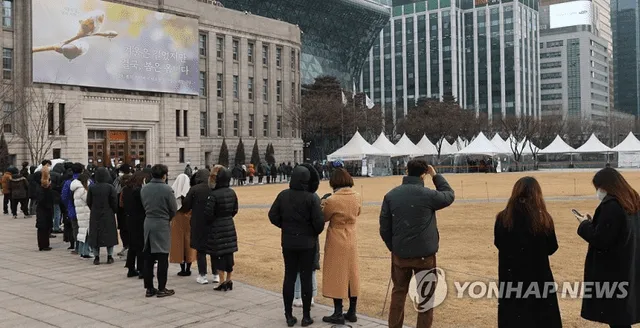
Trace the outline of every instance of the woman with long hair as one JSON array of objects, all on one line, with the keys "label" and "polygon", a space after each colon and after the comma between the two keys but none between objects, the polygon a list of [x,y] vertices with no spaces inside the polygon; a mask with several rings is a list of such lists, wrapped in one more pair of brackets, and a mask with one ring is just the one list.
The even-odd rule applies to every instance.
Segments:
[{"label": "woman with long hair", "polygon": [[144,259],[143,255],[144,245],[144,222],[146,214],[141,198],[140,193],[143,185],[147,182],[151,180],[151,176],[147,169],[135,173],[131,178],[127,180],[122,192],[122,206],[123,208],[129,235],[129,247],[127,253],[126,267],[128,270],[127,277],[137,277],[143,280]]},{"label": "woman with long hair", "polygon": [[89,175],[83,173],[76,179],[71,182],[70,189],[73,196],[73,200],[75,209],[78,228],[78,232],[76,238],[78,242],[78,252],[81,257],[86,259],[90,258],[91,250],[87,242],[87,239],[90,222],[90,215],[91,211],[87,203],[87,196],[90,183]]},{"label": "woman with long hair", "polygon": [[590,284],[593,292],[605,288],[613,288],[616,292],[611,296],[597,293],[583,298],[581,316],[588,320],[608,324],[612,327],[621,328],[627,327],[640,322],[640,304],[638,300],[640,296],[640,274],[638,258],[640,254],[640,196],[629,184],[619,172],[612,168],[606,168],[597,172],[592,181],[597,196],[600,202],[592,219],[589,215],[577,218],[581,221],[577,233],[589,244],[585,262],[584,277],[585,284]]},{"label": "woman with long hair", "polygon": [[[554,278],[550,267],[549,256],[555,253],[558,247],[553,220],[547,210],[539,183],[532,177],[523,177],[517,181],[513,188],[512,194],[505,209],[498,213],[494,228],[494,244],[499,252],[499,280],[500,292],[498,306],[498,328],[518,327],[523,328],[550,328],[562,326],[558,301],[554,285]],[[539,292],[528,294],[526,292],[532,289]]]},{"label": "woman with long hair", "polygon": [[178,210],[171,221],[171,244],[169,258],[169,263],[179,263],[181,269],[177,276],[191,276],[191,264],[196,261],[197,254],[195,249],[191,248],[191,222],[191,211],[181,211],[182,207],[182,202],[187,195],[190,188],[190,177],[185,174],[180,174],[173,183],[172,187]]},{"label": "woman with long hair", "polygon": [[40,251],[49,251],[51,250],[49,238],[51,230],[53,226],[53,221],[52,221],[54,209],[54,192],[51,185],[50,174],[50,170],[48,166],[44,166],[41,172],[39,184],[37,191],[36,223],[38,247]]}]

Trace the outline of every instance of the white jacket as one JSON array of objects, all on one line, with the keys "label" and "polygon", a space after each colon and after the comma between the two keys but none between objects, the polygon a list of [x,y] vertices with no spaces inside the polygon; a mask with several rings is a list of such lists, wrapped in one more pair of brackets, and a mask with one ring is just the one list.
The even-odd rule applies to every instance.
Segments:
[{"label": "white jacket", "polygon": [[77,217],[78,229],[77,241],[85,242],[88,233],[90,220],[90,210],[87,204],[87,190],[85,189],[80,181],[76,179],[71,182],[70,189],[73,195],[74,203],[75,208]]}]

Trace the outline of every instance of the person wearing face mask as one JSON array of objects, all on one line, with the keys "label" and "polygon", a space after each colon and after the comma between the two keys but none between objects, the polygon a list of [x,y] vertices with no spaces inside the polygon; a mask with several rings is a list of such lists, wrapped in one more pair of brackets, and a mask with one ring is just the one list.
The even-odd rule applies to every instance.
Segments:
[{"label": "person wearing face mask", "polygon": [[[595,175],[592,182],[598,198],[601,202],[593,215],[577,216],[579,221],[578,234],[589,244],[585,262],[584,277],[585,286],[591,285],[591,295],[583,297],[581,316],[588,320],[607,324],[613,328],[630,328],[632,324],[640,323],[640,274],[638,257],[640,253],[640,197],[619,172],[612,168],[604,168]],[[607,287],[617,288],[613,294],[595,292]]]}]

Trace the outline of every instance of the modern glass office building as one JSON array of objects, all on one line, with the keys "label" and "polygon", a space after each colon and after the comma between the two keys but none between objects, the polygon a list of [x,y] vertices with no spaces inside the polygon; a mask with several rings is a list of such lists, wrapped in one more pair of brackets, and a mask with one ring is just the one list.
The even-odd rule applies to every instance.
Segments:
[{"label": "modern glass office building", "polygon": [[300,62],[303,83],[312,83],[314,78],[321,75],[330,75],[338,77],[345,87],[350,86],[354,78],[358,76],[370,48],[378,33],[389,20],[390,14],[390,0],[335,0],[313,1],[285,0],[230,0],[226,1],[221,0],[225,7],[243,11],[256,15],[277,19],[298,25],[302,32],[302,57]]},{"label": "modern glass office building", "polygon": [[640,59],[640,30],[640,12],[637,0],[611,0],[611,19],[613,34],[614,98],[616,110],[632,114],[640,118],[640,103],[639,99],[640,93],[640,72],[638,69],[638,62]]},{"label": "modern glass office building", "polygon": [[487,114],[492,120],[508,115],[540,115],[539,93],[538,0],[438,0],[418,1],[404,0],[405,4],[393,6],[390,22],[383,28],[370,51],[361,76],[359,88],[384,107],[386,117],[396,119],[403,117],[419,98],[441,98],[448,94],[453,95],[463,108],[474,110],[479,114]]}]

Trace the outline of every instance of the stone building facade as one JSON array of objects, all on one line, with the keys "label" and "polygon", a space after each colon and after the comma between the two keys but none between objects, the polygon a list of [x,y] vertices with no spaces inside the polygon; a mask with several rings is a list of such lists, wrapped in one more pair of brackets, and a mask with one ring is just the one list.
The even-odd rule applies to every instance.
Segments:
[{"label": "stone building facade", "polygon": [[[268,142],[274,145],[276,162],[301,162],[303,144],[298,132],[289,123],[286,112],[300,101],[300,30],[295,25],[191,0],[124,0],[111,2],[197,19],[199,27],[199,72],[200,96],[63,85],[32,83],[31,30],[31,1],[4,1],[2,38],[4,86],[12,92],[0,92],[3,103],[4,132],[14,163],[60,157],[73,161],[107,166],[112,161],[147,164],[164,163],[174,172],[182,170],[188,161],[193,167],[217,163],[222,142],[226,138],[231,165],[234,159],[237,145],[241,137],[245,146],[246,162],[250,160],[254,141],[258,141],[263,161]],[[40,134],[38,124],[41,120],[47,135],[40,143],[34,136]],[[46,155],[32,150],[34,144],[46,144]],[[36,95],[37,101],[24,101],[29,93]]]}]

